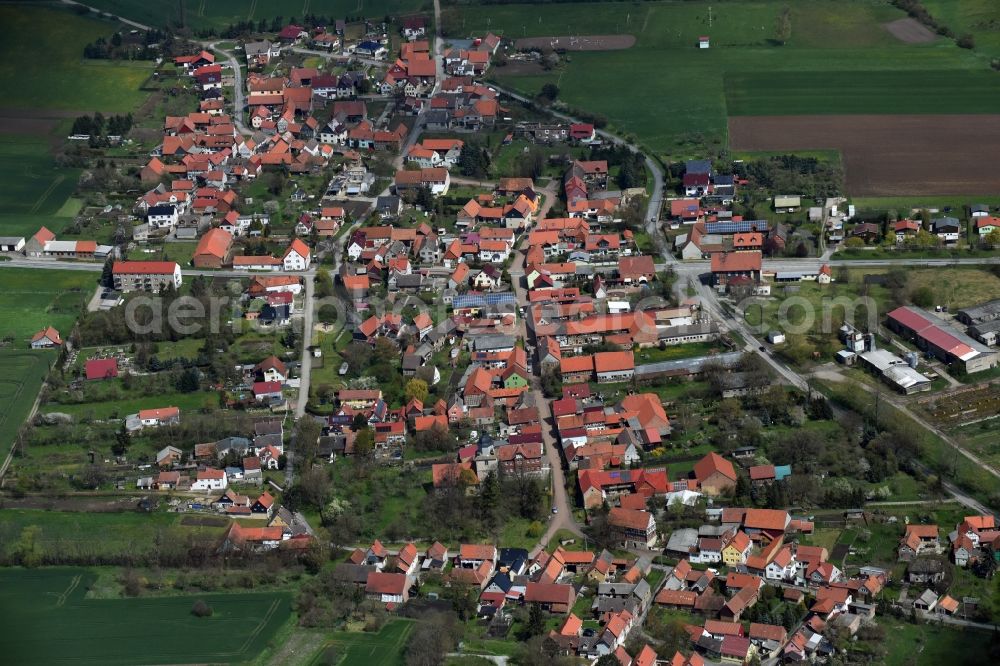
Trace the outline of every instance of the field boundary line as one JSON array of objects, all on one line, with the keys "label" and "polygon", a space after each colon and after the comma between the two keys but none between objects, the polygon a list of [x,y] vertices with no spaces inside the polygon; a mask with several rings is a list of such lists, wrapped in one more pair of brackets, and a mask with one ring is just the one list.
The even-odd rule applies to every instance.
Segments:
[{"label": "field boundary line", "polygon": [[71,581],[70,585],[59,596],[56,605],[58,607],[64,606],[69,596],[79,585],[82,579],[82,574],[81,574],[74,577]]},{"label": "field boundary line", "polygon": [[[2,487],[5,476],[12,462],[14,453],[14,442],[11,440],[9,450],[2,464],[0,464],[0,487]],[[41,395],[47,383],[43,380],[31,409],[23,422],[27,422],[34,418],[40,403]],[[0,425],[6,424],[6,420],[9,416],[9,411],[5,411],[2,420],[0,420]],[[18,392],[15,396],[15,399],[19,397],[24,385],[23,381]],[[50,363],[46,371],[47,372],[52,368]]]},{"label": "field boundary line", "polygon": [[58,177],[52,180],[48,188],[42,193],[29,210],[29,214],[36,214],[38,210],[56,187],[65,180],[65,175],[59,175]]},{"label": "field boundary line", "polygon": [[276,611],[280,602],[280,599],[274,599],[261,621],[248,636],[239,650],[237,654],[244,654],[249,647],[251,642],[256,639],[266,626]]}]

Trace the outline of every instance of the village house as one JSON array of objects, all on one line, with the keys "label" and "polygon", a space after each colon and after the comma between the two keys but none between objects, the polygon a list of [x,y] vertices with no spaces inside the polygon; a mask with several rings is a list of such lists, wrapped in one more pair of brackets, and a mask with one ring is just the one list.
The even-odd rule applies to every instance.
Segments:
[{"label": "village house", "polygon": [[63,341],[59,333],[55,328],[49,326],[33,334],[29,345],[33,349],[42,349],[60,347]]},{"label": "village house", "polygon": [[195,268],[219,269],[231,263],[233,251],[233,235],[221,229],[216,228],[208,231],[199,241],[192,258],[192,262]]},{"label": "village house", "polygon": [[612,507],[608,516],[608,522],[615,537],[615,540],[627,548],[641,548],[650,549],[654,547],[657,541],[656,523],[652,514],[647,511]]},{"label": "village house", "polygon": [[112,276],[115,289],[123,292],[136,291],[149,291],[156,292],[169,287],[179,289],[182,283],[181,267],[175,262],[145,261],[115,261],[112,268]]}]

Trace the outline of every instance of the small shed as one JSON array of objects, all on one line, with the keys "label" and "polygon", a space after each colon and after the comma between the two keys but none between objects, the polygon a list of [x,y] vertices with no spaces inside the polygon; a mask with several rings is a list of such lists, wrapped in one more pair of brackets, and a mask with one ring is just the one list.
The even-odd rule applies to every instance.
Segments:
[{"label": "small shed", "polygon": [[710,48],[710,38],[707,36],[700,36],[698,42],[699,49],[706,49]]}]

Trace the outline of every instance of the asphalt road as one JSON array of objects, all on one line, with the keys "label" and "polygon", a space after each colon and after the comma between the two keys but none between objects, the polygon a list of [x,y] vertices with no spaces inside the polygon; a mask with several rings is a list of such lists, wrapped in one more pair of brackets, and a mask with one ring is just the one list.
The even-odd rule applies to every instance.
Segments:
[{"label": "asphalt road", "polygon": [[249,136],[253,134],[253,130],[247,127],[243,122],[245,107],[245,95],[242,70],[239,62],[232,52],[222,49],[217,46],[217,42],[202,42],[208,48],[224,55],[233,73],[234,81],[234,94],[232,118],[237,129],[242,135]]},{"label": "asphalt road", "polygon": [[[566,489],[561,448],[554,434],[555,424],[551,411],[551,404],[540,389],[540,380],[537,375],[530,378],[534,403],[538,409],[542,430],[544,453],[546,461],[550,468],[552,493],[552,507],[558,511],[554,514],[550,513],[547,529],[531,552],[533,556],[545,548],[560,530],[566,530],[581,538],[584,536],[582,528],[575,520],[573,513],[573,507]],[[521,283],[525,258],[523,248],[515,249],[511,266],[509,271],[518,303],[527,312],[529,301],[526,290]],[[526,317],[518,315],[517,334],[527,344],[530,340],[534,341],[533,331],[529,334]],[[551,205],[555,197],[547,197],[547,205]],[[548,209],[539,210],[540,218]],[[540,367],[535,367],[535,372],[540,373]]]},{"label": "asphalt road", "polygon": [[303,333],[299,396],[296,405],[296,417],[300,419],[304,414],[309,395],[312,359],[310,348],[313,330],[314,293],[315,269],[311,269],[305,276],[305,284],[303,310]]}]

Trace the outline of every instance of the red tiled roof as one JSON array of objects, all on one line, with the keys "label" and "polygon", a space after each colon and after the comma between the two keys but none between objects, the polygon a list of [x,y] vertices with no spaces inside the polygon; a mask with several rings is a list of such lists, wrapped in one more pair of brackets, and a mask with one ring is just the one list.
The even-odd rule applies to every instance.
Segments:
[{"label": "red tiled roof", "polygon": [[711,263],[711,272],[716,273],[741,272],[760,272],[762,263],[762,256],[760,252],[755,251],[753,252],[741,252],[719,253],[712,254]]},{"label": "red tiled roof", "polygon": [[613,372],[632,369],[635,367],[633,353],[632,351],[613,351],[609,352],[599,352],[594,354],[594,367],[596,372]]},{"label": "red tiled roof", "polygon": [[177,266],[176,262],[160,261],[116,261],[113,265],[113,274],[117,275],[122,274],[139,274],[143,275],[148,274],[173,274]]},{"label": "red tiled roof", "polygon": [[549,583],[537,583],[529,582],[526,586],[524,598],[525,602],[530,603],[557,603],[561,604],[572,605],[576,595],[572,585]]},{"label": "red tiled roof", "polygon": [[89,380],[103,379],[118,376],[118,369],[117,360],[113,358],[108,359],[91,359],[86,362],[85,367],[86,378]]},{"label": "red tiled roof", "polygon": [[407,575],[396,573],[390,573],[373,571],[368,574],[368,578],[366,584],[366,592],[376,594],[402,595],[407,588],[408,582]]},{"label": "red tiled roof", "polygon": [[174,417],[179,415],[179,407],[170,407],[141,410],[138,413],[140,420],[154,419],[161,420]]},{"label": "red tiled roof", "polygon": [[787,512],[783,510],[765,509],[747,509],[745,514],[743,523],[745,527],[753,529],[770,530],[776,530],[783,531],[786,527],[789,521],[789,516]]},{"label": "red tiled roof", "polygon": [[731,636],[741,636],[743,633],[743,628],[740,623],[709,619],[705,621],[704,630],[710,634],[714,635]]},{"label": "red tiled roof", "polygon": [[621,507],[612,507],[607,518],[610,525],[639,530],[646,530],[650,524],[651,514],[647,511],[623,508]]},{"label": "red tiled roof", "polygon": [[694,469],[695,478],[699,480],[706,479],[715,473],[719,473],[728,478],[734,481],[738,478],[731,462],[723,458],[715,452],[711,452],[695,464]]},{"label": "red tiled roof", "polygon": [[194,255],[196,257],[200,255],[208,255],[222,259],[226,257],[232,244],[232,235],[221,229],[215,228],[208,231],[200,240],[196,248]]}]

